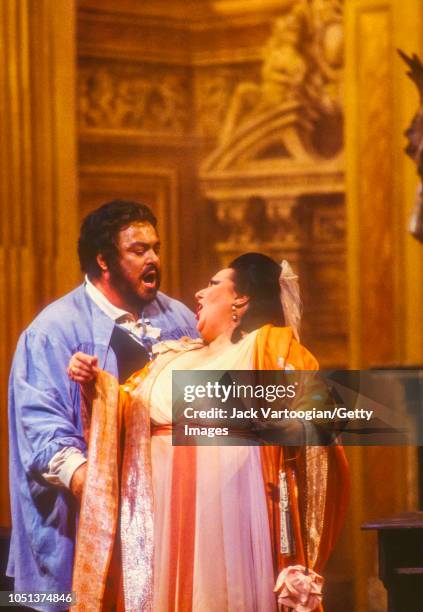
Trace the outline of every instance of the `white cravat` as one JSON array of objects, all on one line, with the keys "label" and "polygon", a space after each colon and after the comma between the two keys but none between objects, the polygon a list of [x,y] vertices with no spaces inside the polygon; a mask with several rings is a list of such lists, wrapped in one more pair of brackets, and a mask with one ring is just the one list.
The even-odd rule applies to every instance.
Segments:
[{"label": "white cravat", "polygon": [[85,279],[85,288],[89,296],[100,309],[109,317],[116,322],[119,326],[124,328],[139,339],[145,336],[156,339],[160,336],[161,329],[156,327],[151,326],[150,321],[142,316],[136,320],[132,314],[112,304],[106,297],[86,276]]}]

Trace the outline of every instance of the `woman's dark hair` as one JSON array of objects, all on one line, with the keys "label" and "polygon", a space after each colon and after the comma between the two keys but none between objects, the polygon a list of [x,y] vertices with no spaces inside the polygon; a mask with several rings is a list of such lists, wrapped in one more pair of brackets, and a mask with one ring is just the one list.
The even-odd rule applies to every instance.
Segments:
[{"label": "woman's dark hair", "polygon": [[103,205],[87,215],[83,221],[78,242],[78,252],[81,270],[94,279],[99,276],[101,272],[97,262],[97,255],[101,254],[108,265],[112,264],[116,261],[118,254],[117,239],[119,231],[127,227],[134,222],[150,223],[155,229],[157,224],[156,218],[152,212],[146,205],[131,201],[115,200]]},{"label": "woman's dark hair", "polygon": [[267,256],[259,253],[246,253],[233,260],[228,267],[235,271],[234,279],[236,291],[240,294],[249,296],[249,306],[242,318],[240,330],[248,332],[270,323],[279,326],[284,326],[284,318],[280,298],[280,288],[279,279],[281,272],[281,267],[274,260]]}]

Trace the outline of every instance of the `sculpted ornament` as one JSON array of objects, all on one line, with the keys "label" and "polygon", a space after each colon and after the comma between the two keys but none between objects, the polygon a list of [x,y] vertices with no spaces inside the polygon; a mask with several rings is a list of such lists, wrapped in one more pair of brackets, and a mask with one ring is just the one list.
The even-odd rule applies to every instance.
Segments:
[{"label": "sculpted ornament", "polygon": [[216,212],[217,219],[221,227],[226,229],[227,237],[225,243],[235,245],[238,250],[241,244],[248,244],[253,241],[255,233],[255,225],[251,213],[248,200],[235,200],[233,201],[218,202]]},{"label": "sculpted ornament", "polygon": [[133,67],[122,63],[113,68],[96,64],[81,68],[79,88],[79,114],[82,128],[117,129],[146,131],[151,132],[167,132],[180,133],[185,132],[189,123],[188,109],[189,109],[188,89],[183,73],[176,74],[172,71],[162,72],[146,72],[140,67]]},{"label": "sculpted ornament", "polygon": [[261,73],[261,83],[243,82],[238,85],[231,101],[220,138],[221,143],[227,142],[239,124],[254,115],[279,106],[286,102],[300,100],[304,94],[303,86],[307,70],[307,63],[301,49],[301,39],[306,27],[305,16],[300,10],[278,18],[275,22],[272,35],[263,52],[264,58]]},{"label": "sculpted ornament", "polygon": [[275,198],[269,198],[265,203],[266,220],[268,225],[268,234],[271,238],[271,242],[278,244],[285,244],[296,243],[299,235],[298,222],[295,215],[295,208],[297,204],[297,197],[280,196]]},{"label": "sculpted ornament", "polygon": [[260,83],[244,82],[239,83],[232,97],[220,137],[220,145],[228,143],[238,128],[254,117],[295,102],[302,108],[302,112],[314,121],[321,114],[340,113],[341,108],[343,52],[342,0],[301,0],[290,11],[275,20],[272,33],[263,51],[263,60]]},{"label": "sculpted ornament", "polygon": [[314,24],[314,30],[313,59],[317,68],[315,74],[319,84],[322,109],[328,112],[340,111],[342,100],[342,93],[343,45],[343,0],[315,0],[311,5],[312,20]]},{"label": "sculpted ornament", "polygon": [[196,112],[196,131],[203,136],[207,138],[213,138],[220,130],[230,103],[231,97],[236,86],[236,77],[233,71],[225,68],[221,69],[213,69],[203,74],[200,72],[196,75],[195,82]]}]

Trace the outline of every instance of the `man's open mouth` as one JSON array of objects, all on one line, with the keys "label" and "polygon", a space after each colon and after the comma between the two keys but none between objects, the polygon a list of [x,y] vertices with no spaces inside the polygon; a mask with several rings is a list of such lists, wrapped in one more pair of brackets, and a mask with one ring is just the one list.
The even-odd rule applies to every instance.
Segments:
[{"label": "man's open mouth", "polygon": [[142,279],[143,283],[146,287],[153,288],[157,287],[158,281],[158,274],[156,269],[149,269],[151,270],[147,270],[142,276]]}]

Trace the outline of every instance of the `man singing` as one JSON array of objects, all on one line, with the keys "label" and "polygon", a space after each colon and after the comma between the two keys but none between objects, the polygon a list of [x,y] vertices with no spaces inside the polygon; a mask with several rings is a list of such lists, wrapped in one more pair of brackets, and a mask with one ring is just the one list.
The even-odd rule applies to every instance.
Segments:
[{"label": "man singing", "polygon": [[[82,225],[78,245],[81,268],[85,275],[85,283],[45,308],[21,335],[13,362],[9,389],[10,479],[12,518],[12,536],[7,574],[15,578],[15,591],[31,591],[69,592],[71,587],[77,508],[85,477],[87,448],[82,433],[79,386],[68,378],[67,365],[71,356],[78,350],[93,355],[93,363],[115,375],[121,381],[148,361],[153,343],[163,340],[198,336],[194,315],[181,303],[158,291],[160,283],[159,239],[156,228],[156,219],[148,207],[134,202],[114,201],[102,206],[87,216]],[[51,606],[31,604],[36,610],[51,610]],[[54,608],[65,609],[69,605],[65,603]]]}]

